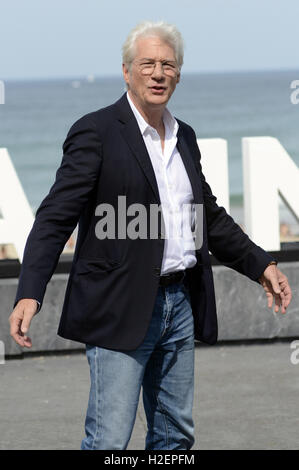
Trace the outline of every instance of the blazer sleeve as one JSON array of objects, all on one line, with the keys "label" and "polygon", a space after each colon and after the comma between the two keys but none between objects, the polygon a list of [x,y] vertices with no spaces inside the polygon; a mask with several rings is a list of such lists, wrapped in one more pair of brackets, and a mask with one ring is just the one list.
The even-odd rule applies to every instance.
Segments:
[{"label": "blazer sleeve", "polygon": [[199,172],[201,179],[205,212],[206,216],[208,247],[210,252],[224,265],[237,271],[242,274],[259,283],[258,279],[262,274],[270,261],[276,260],[272,256],[259,246],[255,244],[226,211],[223,207],[217,205],[217,199],[213,194],[211,189],[202,171],[200,151],[198,147],[195,133],[192,128],[195,147],[197,168]]},{"label": "blazer sleeve", "polygon": [[56,268],[60,255],[67,241],[75,229],[83,209],[86,204],[99,176],[102,158],[101,143],[95,124],[87,114],[74,123],[70,129],[63,144],[63,155],[61,164],[56,173],[55,181],[48,194],[44,199],[37,210],[35,220],[26,242],[14,307],[21,298],[29,298],[36,299],[39,304],[38,312],[41,307],[47,284]]}]

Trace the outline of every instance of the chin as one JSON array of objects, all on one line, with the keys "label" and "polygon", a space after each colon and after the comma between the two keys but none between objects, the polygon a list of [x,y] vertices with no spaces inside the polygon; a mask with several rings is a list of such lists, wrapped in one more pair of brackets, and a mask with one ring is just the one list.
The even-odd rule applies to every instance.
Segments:
[{"label": "chin", "polygon": [[166,104],[168,102],[169,98],[169,96],[165,95],[159,96],[155,96],[151,95],[148,100],[147,100],[149,104],[154,104],[159,105]]}]

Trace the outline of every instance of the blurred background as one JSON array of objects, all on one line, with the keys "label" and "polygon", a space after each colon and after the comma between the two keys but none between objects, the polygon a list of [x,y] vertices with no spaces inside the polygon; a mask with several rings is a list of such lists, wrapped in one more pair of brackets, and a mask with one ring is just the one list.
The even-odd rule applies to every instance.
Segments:
[{"label": "blurred background", "polygon": [[[278,139],[295,162],[299,165],[299,106],[291,103],[291,82],[299,78],[298,47],[297,47],[299,7],[299,0],[255,0],[247,1],[229,0],[141,1],[61,0],[44,1],[36,0],[0,0],[1,27],[0,32],[0,79],[5,83],[5,104],[0,106],[0,147],[7,148],[34,213],[54,182],[56,171],[62,159],[62,144],[70,127],[80,116],[115,102],[124,91],[121,69],[121,48],[130,29],[143,20],[164,20],[177,25],[185,40],[185,56],[181,81],[168,106],[175,116],[189,123],[195,130],[198,138],[222,137],[228,141],[231,214],[242,227],[243,220],[243,189],[241,139],[247,136],[272,136]],[[281,241],[299,241],[299,226],[293,216],[281,204],[280,225]],[[0,258],[16,258],[14,247],[8,244],[0,246]],[[63,250],[72,253],[76,236],[75,232]]]}]

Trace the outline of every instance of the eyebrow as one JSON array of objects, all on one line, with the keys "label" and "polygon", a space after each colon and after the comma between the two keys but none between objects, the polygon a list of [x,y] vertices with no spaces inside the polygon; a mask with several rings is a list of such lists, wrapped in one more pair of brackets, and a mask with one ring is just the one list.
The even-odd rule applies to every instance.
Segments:
[{"label": "eyebrow", "polygon": [[[160,61],[167,62],[176,62],[176,60],[174,59],[163,59]],[[155,61],[155,59],[151,58],[145,58],[147,57],[144,58],[138,59],[142,61],[142,60],[151,61]]]}]

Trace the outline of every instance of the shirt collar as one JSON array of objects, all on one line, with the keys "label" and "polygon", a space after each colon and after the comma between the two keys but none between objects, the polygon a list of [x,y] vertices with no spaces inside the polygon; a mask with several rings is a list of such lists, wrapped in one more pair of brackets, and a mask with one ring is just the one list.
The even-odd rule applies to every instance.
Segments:
[{"label": "shirt collar", "polygon": [[[179,126],[176,120],[167,108],[164,109],[163,119],[165,127],[165,138],[171,137],[175,137],[177,134]],[[127,98],[130,106],[133,112],[143,136],[146,132],[146,131],[152,128],[145,120],[136,107],[130,97],[127,91]]]}]

